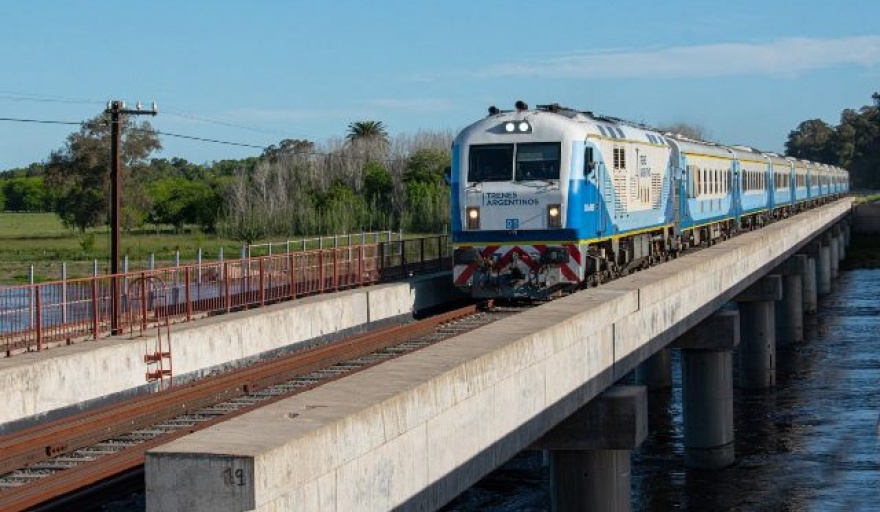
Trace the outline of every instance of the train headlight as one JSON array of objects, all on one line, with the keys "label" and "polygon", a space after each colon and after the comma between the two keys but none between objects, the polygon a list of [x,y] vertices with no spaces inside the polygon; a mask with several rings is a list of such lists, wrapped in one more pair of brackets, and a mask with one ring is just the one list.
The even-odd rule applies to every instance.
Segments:
[{"label": "train headlight", "polygon": [[529,133],[532,131],[532,127],[529,122],[525,121],[509,121],[505,123],[504,122],[503,127],[504,131],[508,133]]},{"label": "train headlight", "polygon": [[466,210],[466,225],[468,229],[480,229],[480,211],[479,207],[467,207]]},{"label": "train headlight", "polygon": [[552,204],[547,206],[547,224],[548,228],[562,228],[561,213],[561,206],[558,204]]}]

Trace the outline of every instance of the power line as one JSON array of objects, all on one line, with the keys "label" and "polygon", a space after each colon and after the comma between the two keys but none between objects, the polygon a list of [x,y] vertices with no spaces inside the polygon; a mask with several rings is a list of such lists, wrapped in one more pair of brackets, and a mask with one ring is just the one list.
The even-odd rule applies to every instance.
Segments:
[{"label": "power line", "polygon": [[81,122],[70,122],[66,121],[46,120],[29,119],[0,117],[0,121],[17,122],[27,123],[46,124],[69,125],[81,125],[85,123]]},{"label": "power line", "polygon": [[63,103],[74,104],[103,104],[103,102],[98,100],[93,100],[55,96],[47,96],[29,93],[25,93],[14,91],[0,90],[0,99],[25,102],[25,101],[38,102]]},{"label": "power line", "polygon": [[[151,130],[135,127],[128,127],[129,130],[155,133],[155,134],[164,136],[217,144],[265,150],[268,146],[200,137],[196,136],[165,132],[156,130]],[[0,117],[0,121],[28,123],[82,126],[90,125],[87,121],[77,122],[53,120],[44,120],[17,118]],[[306,156],[330,158],[353,160],[367,160],[371,158],[367,155],[345,155],[337,153],[308,151],[310,152],[306,152],[292,153],[296,156]],[[395,162],[407,159],[404,157],[387,157],[385,158],[375,158],[375,160],[387,162]]]},{"label": "power line", "polygon": [[163,110],[163,115],[168,115],[217,125],[224,126],[246,130],[263,133],[270,133],[283,136],[289,135],[279,130],[236,124],[228,121],[218,119],[199,116],[178,112]]},{"label": "power line", "polygon": [[[152,132],[158,135],[163,135],[172,137],[188,139],[198,141],[215,143],[228,145],[260,149],[264,149],[268,146],[262,146],[244,143],[225,141],[180,134],[171,133],[154,130],[148,130],[131,126],[130,130]],[[28,123],[64,125],[73,125],[75,126],[88,125],[88,122],[78,122],[51,120],[45,120],[16,118],[0,117],[0,121]]]},{"label": "power line", "polygon": [[[264,150],[268,146],[261,146],[250,144],[219,140],[186,135],[157,131],[153,131],[155,134],[160,135],[197,141],[214,143],[233,146],[253,148]],[[138,128],[134,128],[137,130],[142,131],[151,131]]]}]

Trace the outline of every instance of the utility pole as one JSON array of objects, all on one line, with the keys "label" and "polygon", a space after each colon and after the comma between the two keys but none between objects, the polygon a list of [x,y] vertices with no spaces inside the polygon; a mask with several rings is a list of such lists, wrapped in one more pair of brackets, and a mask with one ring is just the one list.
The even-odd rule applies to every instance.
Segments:
[{"label": "utility pole", "polygon": [[119,276],[120,255],[121,249],[120,239],[121,225],[121,145],[122,141],[121,134],[122,128],[121,115],[156,115],[158,111],[155,103],[153,103],[150,110],[143,110],[139,101],[134,109],[127,109],[123,101],[115,100],[108,102],[105,112],[111,116],[111,203],[110,213],[111,235],[111,290],[112,298],[111,335],[121,335],[120,319],[121,315],[121,282]]}]

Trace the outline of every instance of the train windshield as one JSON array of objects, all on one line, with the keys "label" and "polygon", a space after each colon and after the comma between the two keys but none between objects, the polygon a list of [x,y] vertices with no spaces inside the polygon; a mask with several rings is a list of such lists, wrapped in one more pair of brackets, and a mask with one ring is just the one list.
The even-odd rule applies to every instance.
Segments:
[{"label": "train windshield", "polygon": [[470,147],[469,158],[468,182],[503,181],[556,180],[560,179],[560,143],[521,143],[519,144],[502,144],[474,145]]},{"label": "train windshield", "polygon": [[560,176],[560,143],[526,143],[517,145],[516,158],[516,170],[515,181],[541,180],[558,180]]},{"label": "train windshield", "polygon": [[501,181],[510,181],[512,176],[512,166],[514,150],[514,144],[494,144],[492,145],[475,145],[470,147],[468,178],[468,182]]}]

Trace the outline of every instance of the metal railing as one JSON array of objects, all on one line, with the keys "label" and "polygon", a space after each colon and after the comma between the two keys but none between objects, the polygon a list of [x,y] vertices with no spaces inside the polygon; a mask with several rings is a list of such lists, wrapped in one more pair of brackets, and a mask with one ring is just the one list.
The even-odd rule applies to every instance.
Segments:
[{"label": "metal railing", "polygon": [[[7,357],[20,352],[40,351],[52,346],[128,332],[142,331],[158,321],[182,322],[310,295],[367,285],[450,268],[451,262],[448,235],[278,254],[234,260],[212,262],[77,279],[4,287],[0,287],[0,343]],[[164,283],[163,297],[155,297],[157,292],[130,286],[131,281],[157,279]],[[119,290],[119,308],[114,308],[114,290]],[[120,317],[112,318],[115,309]]]},{"label": "metal railing", "polygon": [[241,256],[251,257],[298,251],[305,251],[312,249],[337,248],[341,246],[361,245],[372,244],[377,245],[384,242],[403,241],[403,232],[387,231],[366,232],[323,236],[257,244],[250,244],[245,247],[246,253]]}]

